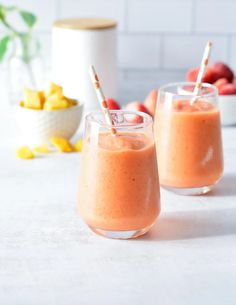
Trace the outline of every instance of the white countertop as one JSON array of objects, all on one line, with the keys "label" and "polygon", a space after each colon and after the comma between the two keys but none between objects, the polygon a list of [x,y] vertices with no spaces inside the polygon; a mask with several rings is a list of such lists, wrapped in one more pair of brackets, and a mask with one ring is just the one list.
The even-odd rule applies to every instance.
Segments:
[{"label": "white countertop", "polygon": [[155,226],[149,234],[136,240],[122,241],[109,240],[96,235],[89,230],[76,213],[77,184],[80,158],[79,154],[50,155],[30,161],[17,160],[14,155],[14,137],[7,131],[12,124],[12,117],[2,112],[0,129],[0,305],[152,305],[156,304],[167,305],[211,305],[235,305],[236,295],[236,128],[228,128],[223,130],[225,169],[224,178],[210,195],[195,197],[182,197],[161,190],[162,213]]}]

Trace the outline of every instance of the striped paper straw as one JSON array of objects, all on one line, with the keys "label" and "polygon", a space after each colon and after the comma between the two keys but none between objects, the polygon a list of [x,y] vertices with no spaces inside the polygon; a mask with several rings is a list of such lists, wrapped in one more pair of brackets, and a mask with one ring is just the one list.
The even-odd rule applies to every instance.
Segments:
[{"label": "striped paper straw", "polygon": [[115,135],[117,134],[117,130],[114,127],[115,124],[114,123],[111,116],[107,103],[106,99],[101,87],[98,76],[93,65],[92,64],[89,68],[89,72],[92,82],[94,86],[95,91],[99,102],[105,117],[107,124],[111,126],[111,132],[114,136]]},{"label": "striped paper straw", "polygon": [[[206,70],[208,64],[211,51],[212,46],[212,42],[208,41],[205,48],[203,56],[201,63],[200,69],[197,78],[196,83],[194,88],[193,95],[198,96],[200,92],[202,85],[202,80],[205,74]],[[196,101],[196,97],[195,97],[191,100],[191,104],[195,102]]]}]

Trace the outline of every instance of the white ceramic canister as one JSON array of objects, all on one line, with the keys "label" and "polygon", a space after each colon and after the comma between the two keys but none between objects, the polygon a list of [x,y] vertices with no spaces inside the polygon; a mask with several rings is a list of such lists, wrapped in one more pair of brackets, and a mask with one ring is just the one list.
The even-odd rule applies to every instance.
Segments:
[{"label": "white ceramic canister", "polygon": [[117,29],[116,31],[117,24],[115,20],[100,18],[81,18],[79,19],[69,19],[59,20],[54,23],[52,39],[52,80],[63,87],[65,95],[83,102],[85,113],[99,109],[99,104],[96,97],[93,86],[91,82],[88,70],[90,65],[94,65],[99,76],[104,93],[108,97],[117,98]]}]

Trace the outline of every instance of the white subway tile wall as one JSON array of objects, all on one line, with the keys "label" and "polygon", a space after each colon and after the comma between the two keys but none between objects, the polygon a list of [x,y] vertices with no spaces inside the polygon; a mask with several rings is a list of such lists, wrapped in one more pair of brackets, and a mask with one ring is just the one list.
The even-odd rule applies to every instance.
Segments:
[{"label": "white subway tile wall", "polygon": [[[236,68],[236,0],[39,0],[4,0],[4,4],[15,4],[21,7],[34,12],[38,15],[39,19],[37,27],[37,32],[42,41],[42,51],[47,71],[50,71],[51,55],[50,48],[52,22],[58,18],[94,16],[115,18],[119,23],[118,51],[119,71],[120,100],[124,102],[128,100],[141,100],[152,88],[171,81],[184,80],[186,69],[199,64],[206,41],[210,38],[214,44],[211,61],[222,60]],[[20,21],[15,20],[17,27]]]},{"label": "white subway tile wall", "polygon": [[128,30],[132,32],[165,32],[167,33],[172,32],[177,33],[181,32],[190,33],[192,25],[192,10],[193,2],[190,0],[127,0],[128,8],[128,12],[127,16],[128,20]]}]

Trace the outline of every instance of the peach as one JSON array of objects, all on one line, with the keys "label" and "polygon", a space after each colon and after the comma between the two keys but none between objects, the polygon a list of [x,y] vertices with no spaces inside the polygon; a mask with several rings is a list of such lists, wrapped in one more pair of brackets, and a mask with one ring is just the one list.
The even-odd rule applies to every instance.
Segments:
[{"label": "peach", "polygon": [[212,68],[215,73],[219,75],[219,78],[226,78],[230,83],[233,80],[234,76],[233,71],[228,67],[230,66],[228,66],[222,62],[217,62],[213,64],[211,68]]},{"label": "peach", "polygon": [[[148,110],[145,105],[144,106],[141,102],[135,101],[128,103],[124,108],[127,110],[143,112],[149,114]],[[137,115],[132,115],[129,117],[129,121],[135,124],[140,123],[142,122],[142,118]]]},{"label": "peach", "polygon": [[231,83],[226,83],[228,84],[222,85],[219,89],[218,87],[218,91],[219,95],[232,95],[236,94],[236,85]]},{"label": "peach", "polygon": [[232,82],[234,84],[236,84],[236,76],[234,76],[234,78]]},{"label": "peach", "polygon": [[[203,82],[209,83],[212,84],[217,81],[220,77],[217,72],[212,69],[211,67],[207,67],[205,74],[203,78]],[[195,82],[197,80],[197,76],[199,71],[199,68],[193,68],[188,71],[186,77],[188,81]]]},{"label": "peach", "polygon": [[117,101],[111,98],[107,98],[106,100],[108,105],[108,108],[111,110],[117,110],[121,109],[121,108]]},{"label": "peach", "polygon": [[227,79],[225,78],[221,78],[217,80],[214,84],[217,88],[221,87],[221,86],[226,84],[229,83]]},{"label": "peach", "polygon": [[154,89],[147,95],[147,96],[144,101],[144,107],[145,105],[149,113],[153,118],[155,114],[155,112],[156,106],[158,94],[158,91]]}]

